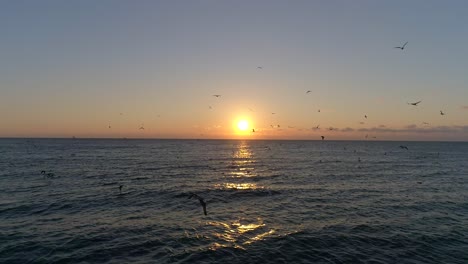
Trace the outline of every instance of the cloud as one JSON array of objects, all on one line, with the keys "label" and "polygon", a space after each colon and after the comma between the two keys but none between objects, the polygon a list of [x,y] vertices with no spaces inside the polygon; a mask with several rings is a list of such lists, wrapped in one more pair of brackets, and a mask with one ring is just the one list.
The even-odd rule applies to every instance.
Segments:
[{"label": "cloud", "polygon": [[420,128],[415,125],[409,125],[401,129],[395,128],[383,128],[379,127],[367,128],[361,128],[356,131],[362,132],[385,133],[420,133],[424,134],[439,133],[468,133],[468,126],[441,126],[425,128]]},{"label": "cloud", "polygon": [[338,131],[345,132],[351,132],[356,130],[354,129],[349,127],[345,127],[347,128],[341,129]]}]

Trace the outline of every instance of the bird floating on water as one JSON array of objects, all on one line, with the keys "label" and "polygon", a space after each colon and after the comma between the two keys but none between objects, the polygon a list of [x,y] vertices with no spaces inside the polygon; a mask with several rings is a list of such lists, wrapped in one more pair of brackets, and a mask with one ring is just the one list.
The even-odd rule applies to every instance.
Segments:
[{"label": "bird floating on water", "polygon": [[123,185],[120,185],[119,188],[120,195],[122,192]]},{"label": "bird floating on water", "polygon": [[204,215],[207,215],[206,204],[203,198],[199,196],[198,195],[193,193],[194,194],[192,194],[187,198],[190,199],[193,197],[198,199],[203,208]]},{"label": "bird floating on water", "polygon": [[405,43],[401,46],[395,47],[393,48],[398,48],[399,49],[404,50],[405,46],[409,43],[407,42]]}]

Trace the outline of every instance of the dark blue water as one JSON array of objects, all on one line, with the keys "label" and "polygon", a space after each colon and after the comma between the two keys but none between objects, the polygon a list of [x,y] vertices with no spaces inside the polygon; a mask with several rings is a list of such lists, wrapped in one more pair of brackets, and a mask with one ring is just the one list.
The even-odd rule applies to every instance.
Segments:
[{"label": "dark blue water", "polygon": [[[468,263],[468,143],[280,141],[110,140],[37,139],[0,139],[0,263]],[[199,200],[187,198],[193,191],[206,200],[208,215],[204,215]],[[51,177],[43,177],[41,170],[55,174]],[[399,148],[403,143],[409,150]],[[123,185],[121,195],[118,186]]]}]

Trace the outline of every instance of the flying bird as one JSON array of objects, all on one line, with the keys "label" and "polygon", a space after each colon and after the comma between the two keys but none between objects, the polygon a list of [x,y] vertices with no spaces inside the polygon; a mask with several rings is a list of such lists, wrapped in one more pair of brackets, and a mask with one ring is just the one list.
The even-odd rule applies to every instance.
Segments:
[{"label": "flying bird", "polygon": [[363,116],[367,119],[367,115]]},{"label": "flying bird", "polygon": [[323,136],[321,136],[321,137],[323,141],[325,137]]},{"label": "flying bird", "polygon": [[441,109],[440,111],[440,115],[445,115],[445,114]]},{"label": "flying bird", "polygon": [[398,47],[394,47],[394,48],[398,48],[399,49],[404,50],[405,46],[409,43],[407,42],[403,45]]},{"label": "flying bird", "polygon": [[407,104],[410,105],[416,106],[423,101],[417,101],[419,102],[409,103]]},{"label": "flying bird", "polygon": [[255,131],[255,129],[252,129],[253,134]]},{"label": "flying bird", "polygon": [[273,112],[270,114],[274,115],[277,113]]},{"label": "flying bird", "polygon": [[402,145],[398,146],[402,149],[404,149],[409,150],[407,146]]},{"label": "flying bird", "polygon": [[204,215],[207,215],[206,204],[203,198],[199,196],[198,195],[193,193],[194,194],[192,194],[187,198],[190,199],[193,197],[198,199],[203,208]]},{"label": "flying bird", "polygon": [[319,112],[321,112],[319,108],[318,111]]},{"label": "flying bird", "polygon": [[218,94],[216,94],[214,95],[213,96],[218,98],[222,96]]},{"label": "flying bird", "polygon": [[108,127],[110,130],[111,126],[111,125],[109,125]]},{"label": "flying bird", "polygon": [[145,129],[143,125],[141,125],[139,129],[140,130],[144,130]]},{"label": "flying bird", "polygon": [[307,94],[311,92],[311,90],[307,90],[306,93]]},{"label": "flying bird", "polygon": [[263,69],[263,67],[261,66],[257,66],[257,69]]}]

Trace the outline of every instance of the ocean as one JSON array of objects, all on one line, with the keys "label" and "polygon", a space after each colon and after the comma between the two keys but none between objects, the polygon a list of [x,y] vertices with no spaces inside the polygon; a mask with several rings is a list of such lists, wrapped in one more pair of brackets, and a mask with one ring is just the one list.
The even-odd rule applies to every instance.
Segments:
[{"label": "ocean", "polygon": [[[468,143],[452,142],[309,141],[180,140],[92,139],[0,139],[0,263],[297,263],[468,263]],[[206,216],[198,199],[188,199],[193,192],[206,201]],[[408,150],[398,147],[407,146]]]}]

